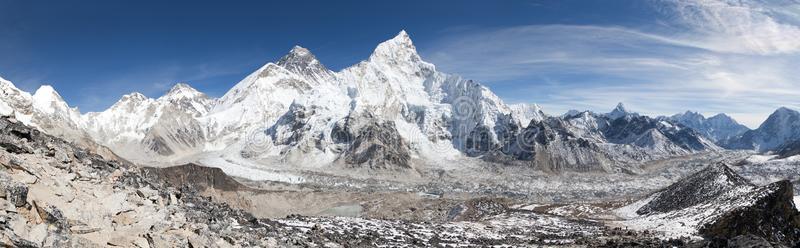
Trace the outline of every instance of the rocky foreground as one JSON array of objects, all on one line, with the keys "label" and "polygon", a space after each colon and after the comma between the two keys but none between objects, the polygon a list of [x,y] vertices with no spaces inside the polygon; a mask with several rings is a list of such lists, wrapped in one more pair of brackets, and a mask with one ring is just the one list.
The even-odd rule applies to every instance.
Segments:
[{"label": "rocky foreground", "polygon": [[[259,219],[246,212],[212,200],[210,191],[252,191],[224,174],[221,170],[190,165],[160,169],[138,167],[124,161],[110,160],[21,124],[14,119],[0,118],[0,191],[0,244],[11,247],[271,247],[480,247],[493,246],[534,247],[544,245],[561,245],[581,247],[682,246],[732,245],[746,243],[790,246],[797,245],[800,231],[800,220],[791,202],[791,187],[785,187],[786,182],[760,187],[740,181],[723,169],[707,171],[702,178],[716,178],[719,172],[734,180],[720,191],[692,191],[690,187],[671,187],[647,199],[645,211],[615,223],[591,217],[576,217],[529,208],[512,207],[508,200],[483,198],[469,200],[448,211],[448,221],[433,222],[367,218],[291,216],[274,219]],[[721,212],[699,231],[688,233],[707,238],[671,237],[645,229],[638,230],[614,224],[646,220],[660,213],[673,213],[690,208],[702,212],[720,203],[739,201],[740,196],[751,204],[715,209]],[[685,197],[704,193],[702,198],[678,204],[665,204],[673,201],[665,197],[674,194]],[[746,187],[748,191],[739,191],[737,187]],[[756,195],[747,192],[764,192]]]}]

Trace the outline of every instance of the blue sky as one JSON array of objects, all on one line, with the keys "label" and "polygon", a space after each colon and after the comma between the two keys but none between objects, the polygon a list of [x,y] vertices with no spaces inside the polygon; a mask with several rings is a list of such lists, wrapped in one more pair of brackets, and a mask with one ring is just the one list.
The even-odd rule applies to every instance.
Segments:
[{"label": "blue sky", "polygon": [[753,128],[778,106],[800,108],[800,11],[799,1],[716,0],[529,1],[292,1],[288,3],[269,3],[262,1],[207,2],[199,1],[78,1],[0,1],[0,75],[25,90],[33,91],[41,84],[52,84],[71,105],[78,106],[83,112],[104,110],[126,93],[137,91],[156,98],[177,82],[186,82],[212,96],[220,96],[246,75],[269,61],[275,61],[295,45],[307,47],[328,67],[337,70],[366,59],[377,44],[404,29],[408,31],[424,59],[435,64],[441,70],[481,81],[509,103],[538,102],[548,113],[558,114],[572,108],[606,111],[622,100],[630,110],[654,115],[681,112],[688,109],[708,114],[725,112]]}]

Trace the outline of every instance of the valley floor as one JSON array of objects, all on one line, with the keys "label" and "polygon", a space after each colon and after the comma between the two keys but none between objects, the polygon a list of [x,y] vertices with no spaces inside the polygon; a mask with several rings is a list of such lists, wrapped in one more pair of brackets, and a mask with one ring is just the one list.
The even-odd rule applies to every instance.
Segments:
[{"label": "valley floor", "polygon": [[[527,167],[497,165],[476,160],[454,161],[459,166],[438,166],[424,167],[416,171],[381,172],[344,170],[348,173],[331,173],[330,167],[325,172],[315,169],[257,165],[246,161],[227,160],[223,163],[208,163],[221,161],[207,159],[199,161],[205,166],[218,167],[247,186],[268,193],[246,193],[250,208],[257,216],[268,217],[284,216],[288,214],[321,215],[350,206],[360,206],[359,211],[349,211],[348,216],[395,217],[405,215],[400,207],[413,205],[415,209],[440,208],[444,205],[479,197],[498,197],[510,199],[521,204],[549,204],[625,202],[642,196],[669,185],[682,178],[701,169],[708,164],[721,161],[734,163],[750,155],[746,152],[722,152],[701,154],[650,162],[641,166],[645,169],[639,174],[595,172],[575,172],[547,173]],[[292,179],[274,181],[254,180],[250,178],[238,177],[236,171],[256,170],[249,175],[269,174],[268,179]],[[434,214],[426,214],[408,213],[410,219],[427,219]],[[759,173],[753,172],[753,178]]]},{"label": "valley floor", "polygon": [[[0,120],[0,147],[0,184],[3,194],[0,198],[0,244],[19,247],[81,247],[104,246],[143,247],[415,247],[437,246],[484,247],[488,246],[535,247],[546,245],[563,245],[581,247],[658,246],[680,246],[705,242],[692,232],[687,232],[685,237],[629,228],[623,220],[630,218],[614,210],[630,204],[648,193],[671,184],[715,162],[735,162],[751,155],[743,152],[708,153],[648,163],[641,174],[610,173],[545,173],[524,167],[508,167],[477,163],[454,166],[421,168],[408,177],[408,172],[378,175],[375,180],[359,175],[329,174],[306,169],[246,167],[255,171],[293,180],[257,181],[244,178],[230,179],[222,170],[192,165],[164,168],[146,168],[105,160],[79,148],[6,120]],[[796,165],[765,168],[762,163],[737,166],[737,171],[759,183],[765,183],[783,173],[796,173]]]}]

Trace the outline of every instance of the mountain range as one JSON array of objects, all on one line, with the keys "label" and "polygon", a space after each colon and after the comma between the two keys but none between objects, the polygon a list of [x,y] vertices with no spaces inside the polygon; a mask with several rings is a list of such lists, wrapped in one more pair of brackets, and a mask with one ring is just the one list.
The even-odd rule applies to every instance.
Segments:
[{"label": "mountain range", "polygon": [[241,159],[258,163],[279,163],[304,167],[335,166],[375,169],[405,170],[447,161],[469,160],[526,165],[550,171],[635,171],[638,162],[702,152],[711,152],[726,148],[772,151],[791,141],[800,139],[800,116],[796,111],[781,108],[756,130],[750,130],[723,114],[707,118],[695,112],[654,118],[630,112],[621,103],[609,113],[574,111],[561,116],[548,116],[536,104],[506,104],[488,88],[475,81],[437,71],[434,65],[422,60],[408,34],[402,30],[397,36],[378,45],[368,59],[339,71],[331,71],[307,49],[297,45],[275,63],[270,62],[250,74],[219,98],[212,98],[186,84],[177,84],[163,96],[153,99],[138,93],[127,94],[105,111],[81,114],[76,108],[71,108],[51,86],[42,86],[32,95],[17,88],[9,81],[0,78],[0,114],[8,115],[53,135],[101,149],[108,148],[116,155],[136,163],[171,164],[196,161],[203,157],[216,156],[226,159]]}]

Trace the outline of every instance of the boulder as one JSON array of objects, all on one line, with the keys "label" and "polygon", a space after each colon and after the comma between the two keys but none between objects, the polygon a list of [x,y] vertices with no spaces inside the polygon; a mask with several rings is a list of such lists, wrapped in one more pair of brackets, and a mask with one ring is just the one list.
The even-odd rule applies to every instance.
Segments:
[{"label": "boulder", "polygon": [[5,197],[12,205],[16,207],[20,207],[24,206],[27,202],[28,188],[25,184],[15,183],[10,185],[6,185],[4,190],[5,192]]}]

